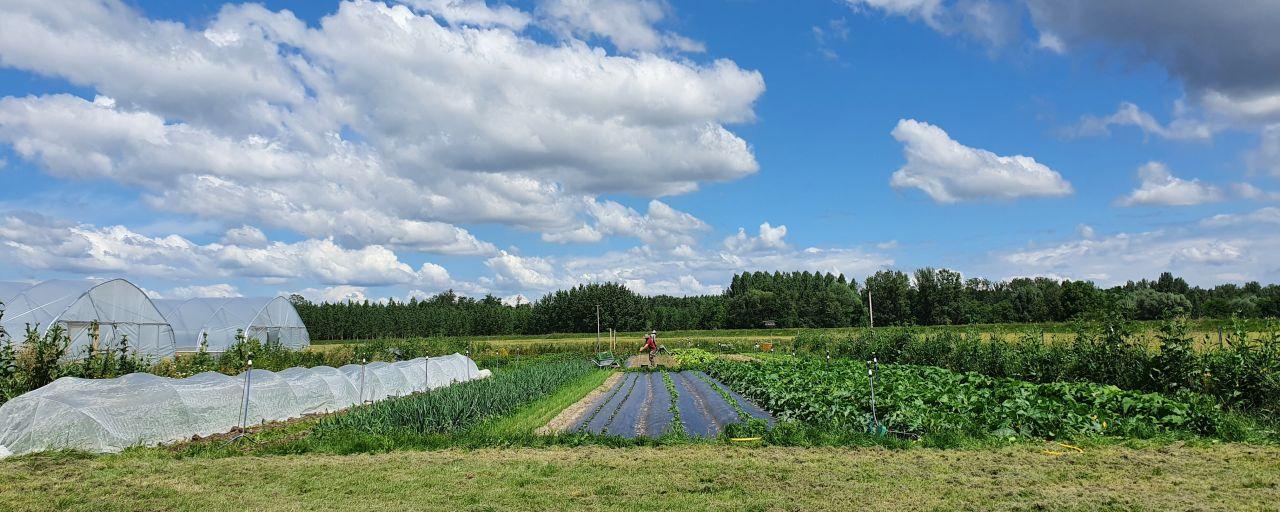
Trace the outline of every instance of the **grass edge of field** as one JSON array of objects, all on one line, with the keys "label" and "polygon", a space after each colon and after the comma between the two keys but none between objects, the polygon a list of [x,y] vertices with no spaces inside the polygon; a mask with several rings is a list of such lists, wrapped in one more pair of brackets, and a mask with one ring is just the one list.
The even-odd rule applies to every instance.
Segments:
[{"label": "grass edge of field", "polygon": [[[972,450],[887,450],[880,448],[743,448],[727,446],[689,445],[637,448],[577,447],[456,449],[347,456],[323,454],[216,459],[151,459],[123,456],[86,458],[47,456],[0,463],[0,502],[19,510],[287,510],[421,507],[457,510],[504,509],[647,510],[844,509],[853,501],[871,508],[917,509],[960,508],[1009,509],[1169,509],[1199,504],[1212,508],[1263,508],[1280,500],[1280,448],[1231,444],[1197,447],[1178,444],[1144,449],[1116,446],[1084,447],[1084,453],[1046,454],[1051,444]],[[663,484],[655,488],[637,474],[660,474]]]}]

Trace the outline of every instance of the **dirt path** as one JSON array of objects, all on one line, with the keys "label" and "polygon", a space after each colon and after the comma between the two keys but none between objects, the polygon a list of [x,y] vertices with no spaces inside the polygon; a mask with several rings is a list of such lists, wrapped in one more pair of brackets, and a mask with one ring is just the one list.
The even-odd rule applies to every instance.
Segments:
[{"label": "dirt path", "polygon": [[[648,358],[647,354],[638,354],[630,357],[626,362],[625,367],[630,368],[638,368],[648,366]],[[674,357],[665,354],[661,354],[655,357],[656,366],[660,368],[675,368],[678,364]]]},{"label": "dirt path", "polygon": [[538,429],[534,432],[539,435],[544,435],[567,431],[577,425],[588,411],[598,403],[625,375],[621,372],[615,372],[606,379],[604,383],[590,392],[580,400],[563,410],[546,425]]},{"label": "dirt path", "polygon": [[638,416],[638,421],[635,422],[636,436],[642,437],[649,435],[647,422],[642,419],[649,417],[650,412],[654,399],[654,390],[651,382],[646,382],[646,388],[645,397]]}]

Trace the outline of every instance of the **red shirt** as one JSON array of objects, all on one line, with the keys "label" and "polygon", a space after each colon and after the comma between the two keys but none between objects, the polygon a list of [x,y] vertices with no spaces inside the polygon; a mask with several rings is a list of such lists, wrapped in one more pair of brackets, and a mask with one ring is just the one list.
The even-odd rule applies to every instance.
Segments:
[{"label": "red shirt", "polygon": [[656,342],[654,336],[646,336],[645,341],[645,349],[656,349]]}]

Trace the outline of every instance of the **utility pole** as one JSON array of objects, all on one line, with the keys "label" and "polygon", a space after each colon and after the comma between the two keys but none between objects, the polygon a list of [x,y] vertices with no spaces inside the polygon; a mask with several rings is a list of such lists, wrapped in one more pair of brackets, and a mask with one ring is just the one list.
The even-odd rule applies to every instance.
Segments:
[{"label": "utility pole", "polygon": [[874,329],[874,310],[873,306],[872,293],[870,287],[867,288],[868,296],[869,320],[869,326]]}]

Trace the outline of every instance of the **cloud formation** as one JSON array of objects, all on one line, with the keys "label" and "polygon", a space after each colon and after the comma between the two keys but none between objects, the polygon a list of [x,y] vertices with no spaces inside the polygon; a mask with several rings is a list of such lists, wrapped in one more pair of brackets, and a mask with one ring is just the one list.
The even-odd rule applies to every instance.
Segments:
[{"label": "cloud formation", "polygon": [[1216,215],[1185,226],[1130,233],[1124,232],[1022,249],[998,256],[999,265],[989,268],[996,275],[1056,275],[1077,279],[1091,279],[1105,286],[1120,284],[1135,276],[1154,275],[1167,270],[1184,277],[1194,284],[1211,286],[1225,282],[1241,282],[1247,278],[1274,283],[1280,276],[1280,268],[1270,256],[1280,250],[1280,208],[1266,207],[1248,213]]},{"label": "cloud formation", "polygon": [[1103,117],[1085,116],[1071,132],[1078,136],[1086,136],[1109,135],[1111,126],[1129,126],[1138,127],[1146,136],[1155,135],[1166,139],[1179,140],[1206,140],[1212,138],[1214,131],[1208,124],[1188,118],[1178,118],[1166,125],[1160,123],[1155,117],[1129,102],[1123,102],[1112,115]]},{"label": "cloud formation", "polygon": [[[0,99],[0,140],[56,178],[111,180],[148,191],[146,204],[156,209],[269,226],[351,247],[378,245],[419,252],[486,256],[498,251],[457,224],[490,223],[555,234],[578,227],[589,217],[588,201],[601,193],[653,196],[692,192],[702,183],[735,180],[759,169],[749,145],[726,126],[754,120],[754,102],[765,90],[762,76],[722,59],[701,64],[647,52],[619,56],[576,39],[579,32],[569,30],[560,41],[543,41],[523,31],[537,17],[510,7],[469,0],[419,0],[410,6],[347,1],[311,27],[287,11],[272,11],[258,5],[226,5],[203,27],[149,18],[119,1],[82,1],[8,4],[0,21],[0,61],[6,66],[61,79],[97,92],[95,100],[57,94]],[[592,6],[592,17],[628,16],[627,4],[563,2],[563,13]],[[639,19],[652,25],[670,13],[663,3],[636,3]],[[621,32],[600,28],[614,42],[628,41]],[[649,48],[642,37],[619,47]]]},{"label": "cloud formation", "polygon": [[687,52],[705,52],[705,46],[701,43],[672,32],[660,30],[654,26],[671,15],[672,10],[665,0],[543,0],[538,7],[539,13],[546,18],[550,27],[564,34],[586,38],[597,37],[609,40],[619,51],[628,52],[636,51],[653,52],[668,50]]},{"label": "cloud formation", "polygon": [[232,285],[224,283],[209,285],[195,285],[176,287],[165,293],[161,294],[151,293],[152,298],[177,299],[206,298],[229,298],[242,296],[238,289]]},{"label": "cloud formation", "polygon": [[1274,34],[1275,23],[1280,17],[1280,3],[1263,0],[1251,0],[1234,3],[1228,8],[1220,4],[1190,0],[1171,0],[1156,2],[1119,2],[1108,0],[1084,0],[1069,2],[1049,0],[1027,0],[1033,23],[1041,34],[1050,34],[1068,49],[1100,43],[1108,44],[1118,54],[1135,60],[1156,62],[1184,81],[1191,90],[1201,95],[1214,93],[1231,102],[1246,102],[1280,93],[1280,79],[1273,70],[1280,67],[1280,41]]},{"label": "cloud formation", "polygon": [[309,239],[294,243],[274,242],[256,247],[215,243],[200,245],[178,235],[154,237],[139,234],[119,225],[103,227],[68,222],[31,213],[14,212],[0,217],[0,258],[29,269],[81,273],[110,273],[171,279],[247,278],[263,280],[282,279],[306,279],[325,284],[349,284],[367,286],[403,284],[446,286],[451,280],[444,267],[426,262],[416,269],[403,262],[389,249],[376,245],[353,249],[342,248],[330,239]]},{"label": "cloud formation", "polygon": [[939,204],[988,199],[1010,200],[1025,197],[1055,197],[1073,194],[1073,188],[1058,172],[1038,162],[1034,158],[1022,155],[1000,156],[986,150],[966,146],[954,140],[939,127],[911,119],[902,119],[891,133],[895,139],[902,143],[906,164],[892,174],[890,184],[895,188],[918,188]]},{"label": "cloud formation", "polygon": [[1128,195],[1117,200],[1117,204],[1123,206],[1189,206],[1224,200],[1225,196],[1221,190],[1214,186],[1202,183],[1198,179],[1186,180],[1173,176],[1165,164],[1153,161],[1145,164],[1138,169],[1137,174],[1141,184]]},{"label": "cloud formation", "polygon": [[[1280,38],[1275,37],[1275,27],[1280,18],[1280,3],[1264,0],[1249,0],[1224,4],[1191,0],[1147,2],[1026,0],[1033,24],[1043,40],[1057,41],[1056,52],[1063,53],[1079,48],[1101,48],[1105,55],[1138,64],[1150,62],[1161,66],[1186,86],[1188,100],[1203,120],[1187,117],[1164,126],[1133,108],[1125,108],[1105,119],[1091,121],[1096,125],[1131,124],[1168,139],[1205,139],[1221,127],[1273,131],[1280,125],[1280,73]],[[1265,156],[1269,149],[1265,137],[1262,146],[1248,159],[1251,168],[1275,166],[1276,159]]]},{"label": "cloud formation", "polygon": [[740,227],[736,235],[724,239],[724,245],[727,250],[733,253],[749,253],[775,249],[785,249],[787,246],[784,240],[787,233],[787,228],[784,224],[773,228],[769,222],[760,224],[757,236],[750,236],[746,234],[745,229]]},{"label": "cloud formation", "polygon": [[938,32],[948,35],[960,35],[982,43],[995,51],[1013,41],[1018,35],[1019,23],[1018,18],[1020,14],[1012,3],[995,0],[964,0],[947,3],[943,0],[843,0],[855,11],[872,10],[895,16],[920,21]]}]

